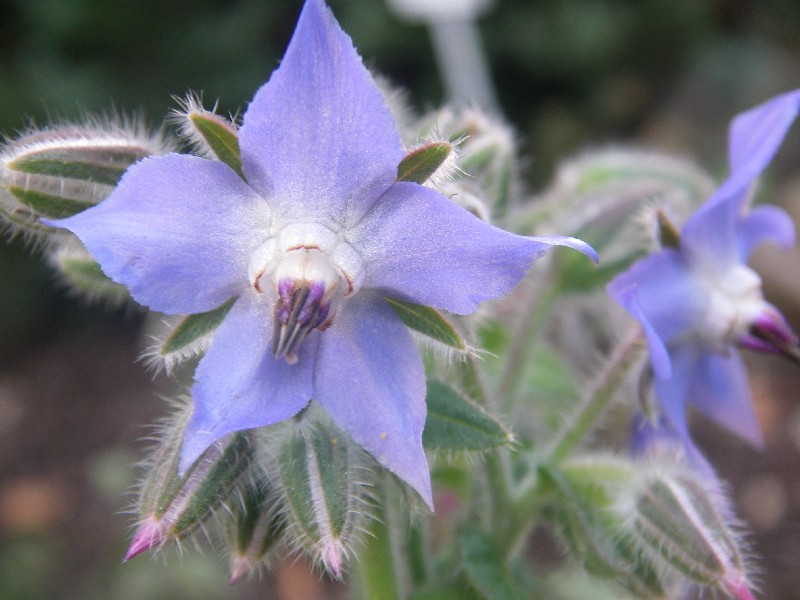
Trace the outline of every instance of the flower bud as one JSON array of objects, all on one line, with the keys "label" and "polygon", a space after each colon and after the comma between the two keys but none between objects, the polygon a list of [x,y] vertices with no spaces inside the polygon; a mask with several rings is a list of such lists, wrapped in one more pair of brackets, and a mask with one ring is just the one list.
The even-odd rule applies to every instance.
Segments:
[{"label": "flower bud", "polygon": [[200,458],[180,477],[177,472],[180,454],[182,426],[167,428],[161,444],[156,450],[142,487],[139,503],[140,523],[125,558],[129,560],[140,553],[168,542],[185,539],[213,515],[218,507],[228,502],[239,493],[238,483],[251,465],[252,450],[249,432],[239,432],[223,437],[210,446]]},{"label": "flower bud", "polygon": [[125,287],[112,281],[104,274],[95,260],[82,244],[76,239],[64,236],[59,236],[54,239],[54,244],[46,249],[48,261],[61,276],[62,280],[75,291],[92,300],[106,300],[115,305],[123,303],[129,299],[129,293]]},{"label": "flower bud", "polygon": [[422,135],[432,135],[436,131],[442,131],[458,148],[456,167],[469,175],[469,181],[481,192],[476,195],[485,199],[490,206],[489,213],[502,214],[507,208],[518,186],[517,144],[513,130],[501,120],[483,111],[473,108],[455,109],[445,108],[425,118],[431,125],[422,125]]},{"label": "flower bud", "polygon": [[0,154],[0,206],[4,219],[14,226],[33,232],[43,231],[43,226],[37,222],[39,218],[59,219],[74,215],[98,203],[110,194],[125,171],[131,164],[149,155],[162,154],[169,149],[162,136],[145,133],[139,124],[91,122],[87,124],[67,124],[41,130],[32,130],[7,144]]},{"label": "flower bud", "polygon": [[232,521],[228,536],[231,550],[230,567],[230,583],[234,584],[247,574],[256,570],[264,564],[270,551],[277,546],[283,532],[283,523],[273,506],[274,494],[270,493],[270,487],[265,481],[251,482],[243,492],[242,503],[232,506]]},{"label": "flower bud", "polygon": [[621,459],[604,459],[596,457],[585,464],[576,463],[566,466],[564,470],[554,467],[539,467],[539,477],[544,489],[552,493],[553,500],[546,514],[562,535],[573,555],[581,561],[588,572],[597,577],[614,580],[638,598],[655,599],[664,597],[664,583],[654,563],[647,557],[638,552],[632,537],[620,531],[620,520],[610,509],[613,499],[610,490],[598,484],[598,479],[612,486],[627,485],[634,473],[629,464]]},{"label": "flower bud", "polygon": [[727,587],[730,581],[744,581],[744,569],[742,556],[734,533],[722,517],[712,494],[708,493],[699,482],[686,475],[653,477],[641,488],[635,501],[632,526],[632,532],[647,550],[652,559],[666,562],[692,582],[709,586]]},{"label": "flower bud", "polygon": [[277,461],[270,469],[275,487],[280,495],[279,508],[286,518],[287,539],[296,549],[307,552],[330,573],[341,578],[343,565],[363,528],[368,510],[367,489],[358,457],[359,451],[345,435],[331,424],[312,416],[313,422],[308,425],[304,424],[285,438],[277,454]]}]

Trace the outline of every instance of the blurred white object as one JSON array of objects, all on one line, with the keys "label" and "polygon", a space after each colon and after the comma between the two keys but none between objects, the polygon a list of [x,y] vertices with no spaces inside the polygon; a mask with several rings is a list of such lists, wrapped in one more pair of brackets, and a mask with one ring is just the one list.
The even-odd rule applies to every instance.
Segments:
[{"label": "blurred white object", "polygon": [[428,23],[434,22],[471,20],[484,14],[495,4],[495,0],[387,0],[388,5],[400,17],[414,21],[422,21]]},{"label": "blurred white object", "polygon": [[478,31],[473,21],[494,6],[496,0],[387,0],[388,6],[401,18],[414,22],[422,22],[429,25],[441,75],[451,100],[459,103],[472,104],[488,109],[495,109],[498,105]]}]

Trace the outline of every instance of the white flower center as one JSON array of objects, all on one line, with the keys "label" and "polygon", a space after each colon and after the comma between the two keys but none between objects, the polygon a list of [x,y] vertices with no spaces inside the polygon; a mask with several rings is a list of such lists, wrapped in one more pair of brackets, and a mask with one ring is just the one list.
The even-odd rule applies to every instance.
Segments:
[{"label": "white flower center", "polygon": [[741,340],[748,332],[753,323],[771,307],[763,298],[760,276],[751,269],[743,265],[735,265],[720,277],[710,278],[705,280],[709,301],[705,316],[700,327],[695,332],[701,339],[719,351],[724,352],[726,347]]},{"label": "white flower center", "polygon": [[358,291],[363,281],[365,272],[362,259],[340,235],[325,226],[315,223],[292,223],[279,228],[251,257],[248,272],[251,284],[258,293],[275,293],[277,297],[274,310],[273,354],[291,363],[297,361],[297,351],[306,335],[314,329],[324,330],[330,325],[341,302]]}]

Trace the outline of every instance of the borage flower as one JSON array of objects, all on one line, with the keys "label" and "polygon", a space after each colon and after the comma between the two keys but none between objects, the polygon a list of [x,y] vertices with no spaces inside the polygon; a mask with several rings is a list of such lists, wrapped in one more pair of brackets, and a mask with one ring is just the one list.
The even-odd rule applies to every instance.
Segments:
[{"label": "borage flower", "polygon": [[194,412],[184,436],[180,469],[185,469],[213,442],[229,432],[273,424],[296,414],[314,399],[377,460],[415,488],[431,504],[430,475],[420,439],[426,414],[424,368],[409,333],[383,297],[433,306],[459,314],[472,313],[480,302],[507,293],[525,274],[532,261],[555,244],[573,247],[597,259],[592,249],[577,239],[556,237],[534,238],[517,236],[488,225],[429,188],[395,179],[404,151],[389,109],[350,41],[321,0],[307,0],[282,63],[256,95],[245,114],[239,133],[243,178],[223,162],[176,154],[143,160],[129,169],[112,195],[99,206],[54,224],[76,232],[110,278],[129,287],[134,300],[168,315],[206,312],[237,296],[195,373]]},{"label": "borage flower", "polygon": [[610,283],[607,291],[641,323],[648,342],[656,392],[666,417],[682,436],[688,440],[685,413],[687,400],[724,426],[758,446],[762,440],[753,410],[744,368],[737,346],[768,352],[780,352],[796,357],[796,338],[778,310],[763,299],[760,277],[745,264],[754,248],[765,241],[789,248],[794,242],[794,227],[788,215],[777,207],[761,206],[746,210],[751,185],[773,157],[799,110],[800,90],[782,95],[738,116],[731,125],[729,145],[730,175],[708,201],[685,223],[675,247],[668,247],[638,262]]}]

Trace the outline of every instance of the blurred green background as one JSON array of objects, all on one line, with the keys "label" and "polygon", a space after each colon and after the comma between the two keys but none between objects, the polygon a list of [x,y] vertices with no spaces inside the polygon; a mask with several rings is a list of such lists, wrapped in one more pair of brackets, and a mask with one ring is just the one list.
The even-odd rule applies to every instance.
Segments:
[{"label": "blurred green background", "polygon": [[[167,565],[143,557],[121,567],[131,521],[123,512],[133,499],[125,494],[137,475],[129,465],[141,458],[147,427],[163,409],[158,393],[167,393],[175,383],[151,376],[137,360],[141,349],[141,315],[87,306],[64,294],[37,256],[19,239],[0,250],[0,600],[58,598],[312,598],[333,592],[289,564],[266,582],[227,587],[224,559],[192,553]],[[692,155],[719,175],[724,171],[726,126],[734,114],[778,92],[800,86],[800,2],[791,0],[501,0],[479,23],[503,111],[520,133],[531,188],[544,186],[560,158],[611,142],[639,144]],[[201,91],[208,104],[218,99],[222,111],[239,111],[278,63],[300,8],[299,0],[188,0],[0,0],[0,131],[11,137],[31,123],[42,125],[54,118],[76,120],[86,113],[136,113],[155,126],[188,90]],[[410,100],[419,109],[435,107],[445,98],[426,28],[397,20],[380,0],[330,0],[331,7],[369,65],[410,90]],[[750,468],[775,470],[775,479],[757,482],[771,495],[785,495],[784,511],[760,530],[755,549],[766,557],[768,598],[797,598],[800,575],[780,563],[780,556],[800,557],[800,473],[796,448],[777,465],[748,458]],[[800,195],[800,135],[792,134],[772,170],[776,199],[795,213]],[[789,276],[780,265],[771,285],[779,298],[800,294],[796,270]],[[791,432],[781,431],[781,444],[792,444]],[[797,417],[795,403],[781,409]],[[722,471],[735,479],[738,470]]]}]

